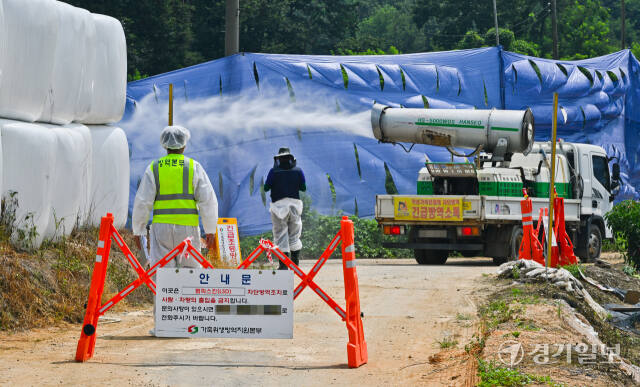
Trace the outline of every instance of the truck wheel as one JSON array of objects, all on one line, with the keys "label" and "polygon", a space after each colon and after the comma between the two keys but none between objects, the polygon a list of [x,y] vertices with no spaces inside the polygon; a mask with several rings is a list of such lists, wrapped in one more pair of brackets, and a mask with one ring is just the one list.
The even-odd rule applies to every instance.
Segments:
[{"label": "truck wheel", "polygon": [[580,259],[585,262],[593,262],[600,257],[601,250],[602,246],[602,234],[599,227],[595,224],[592,223],[589,228],[589,231],[586,237],[586,241],[584,241],[586,248],[582,251],[580,255]]},{"label": "truck wheel", "polygon": [[509,248],[507,257],[493,257],[493,263],[496,265],[500,265],[508,261],[518,260],[520,246],[523,238],[523,230],[521,226],[514,226],[511,230],[508,247]]},{"label": "truck wheel", "polygon": [[423,265],[440,265],[444,264],[447,260],[448,256],[448,251],[442,250],[437,250],[415,249],[414,252],[414,256],[418,264]]}]

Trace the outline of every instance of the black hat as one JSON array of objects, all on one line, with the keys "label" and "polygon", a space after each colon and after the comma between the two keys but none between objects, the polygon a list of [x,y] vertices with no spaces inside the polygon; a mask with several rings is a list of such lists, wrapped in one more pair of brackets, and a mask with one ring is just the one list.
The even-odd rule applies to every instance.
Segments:
[{"label": "black hat", "polygon": [[283,147],[279,149],[278,154],[273,157],[275,158],[287,156],[294,156],[290,153],[290,149],[287,147]]}]

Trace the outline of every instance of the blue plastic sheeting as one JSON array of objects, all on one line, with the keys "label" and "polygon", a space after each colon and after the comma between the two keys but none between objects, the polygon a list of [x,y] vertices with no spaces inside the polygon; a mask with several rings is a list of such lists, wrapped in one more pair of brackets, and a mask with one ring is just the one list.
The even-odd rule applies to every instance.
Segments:
[{"label": "blue plastic sheeting", "polygon": [[[637,78],[639,64],[629,51],[577,62],[558,62],[511,53],[494,48],[388,56],[324,56],[240,54],[130,83],[128,87],[127,110],[120,126],[125,129],[131,143],[131,205],[141,175],[148,163],[164,154],[158,143],[159,134],[166,121],[168,83],[174,84],[175,124],[187,124],[193,136],[185,154],[201,162],[211,179],[219,199],[220,216],[238,218],[241,234],[254,234],[270,229],[268,192],[265,201],[259,187],[273,163],[273,155],[281,145],[290,147],[307,178],[308,191],[315,209],[324,214],[356,214],[365,217],[373,216],[375,195],[385,192],[386,165],[400,194],[416,193],[417,172],[424,164],[425,154],[433,161],[451,160],[444,148],[416,145],[410,154],[391,144],[379,144],[372,137],[367,113],[374,101],[392,106],[470,109],[508,108],[517,109],[531,108],[535,115],[537,141],[549,139],[553,91],[560,94],[559,137],[568,141],[587,142],[601,145],[620,158],[625,184],[623,192],[624,197],[635,197],[640,175],[637,165],[639,116],[630,107],[639,101]],[[230,114],[239,104],[246,107],[246,113]],[[311,120],[298,118],[312,111]]]},{"label": "blue plastic sheeting", "polygon": [[609,155],[618,157],[622,171],[623,185],[618,199],[637,197],[637,190],[640,186],[640,167],[638,163],[638,125],[640,117],[633,107],[637,105],[639,88],[638,79],[638,62],[628,49],[606,56],[573,62],[548,60],[502,51],[504,82],[505,88],[504,97],[506,109],[522,109],[530,106],[534,114],[536,130],[536,140],[550,140],[553,106],[553,93],[557,91],[559,100],[558,123],[558,137],[569,142],[579,142],[595,144],[603,147]]}]

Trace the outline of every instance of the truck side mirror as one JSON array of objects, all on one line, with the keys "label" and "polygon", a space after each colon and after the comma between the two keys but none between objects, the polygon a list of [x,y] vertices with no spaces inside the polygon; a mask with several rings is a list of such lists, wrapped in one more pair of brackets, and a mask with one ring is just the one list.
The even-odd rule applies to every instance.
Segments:
[{"label": "truck side mirror", "polygon": [[612,180],[617,181],[621,180],[620,179],[620,168],[619,163],[614,163],[612,166]]},{"label": "truck side mirror", "polygon": [[620,168],[619,163],[614,163],[612,166],[612,172],[611,191],[612,195],[610,197],[610,201],[613,201],[615,196],[618,194],[620,185]]}]

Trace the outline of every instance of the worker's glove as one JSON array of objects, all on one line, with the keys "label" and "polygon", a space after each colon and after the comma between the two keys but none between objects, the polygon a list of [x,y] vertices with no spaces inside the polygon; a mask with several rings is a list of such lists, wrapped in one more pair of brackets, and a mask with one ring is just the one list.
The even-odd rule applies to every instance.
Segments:
[{"label": "worker's glove", "polygon": [[141,237],[138,235],[134,235],[135,244],[138,249],[138,250],[142,250]]},{"label": "worker's glove", "polygon": [[215,248],[215,235],[213,234],[207,234],[205,235],[206,239],[205,240],[207,248],[211,250]]}]

